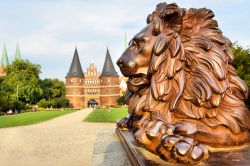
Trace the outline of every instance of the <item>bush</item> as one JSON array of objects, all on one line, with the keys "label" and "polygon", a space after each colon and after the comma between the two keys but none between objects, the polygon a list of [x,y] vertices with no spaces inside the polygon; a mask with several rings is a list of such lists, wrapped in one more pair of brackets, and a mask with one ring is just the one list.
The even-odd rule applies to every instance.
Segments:
[{"label": "bush", "polygon": [[31,105],[28,103],[26,103],[25,107],[26,111],[28,109],[32,109],[32,105]]},{"label": "bush", "polygon": [[125,96],[122,96],[117,99],[117,103],[120,105],[124,105],[125,103]]},{"label": "bush", "polygon": [[40,107],[39,108],[35,108],[36,111],[45,111],[46,109],[47,108]]},{"label": "bush", "polygon": [[56,107],[59,108],[64,108],[69,106],[69,100],[64,98],[54,98],[56,99],[52,99],[56,102]]},{"label": "bush", "polygon": [[26,108],[26,106],[24,102],[18,101],[13,102],[15,103],[15,108],[12,109],[17,109],[19,111],[27,109]]},{"label": "bush", "polygon": [[0,112],[5,112],[9,110],[10,109],[15,109],[16,104],[17,100],[16,102],[15,98],[11,97],[11,96],[4,92],[0,92]]},{"label": "bush", "polygon": [[64,98],[56,98],[49,101],[47,101],[44,99],[39,101],[38,105],[39,107],[48,108],[52,106],[54,108],[64,108],[69,106],[69,100]]},{"label": "bush", "polygon": [[44,99],[41,100],[37,103],[39,107],[41,107],[45,108],[49,107],[49,101],[47,101]]}]

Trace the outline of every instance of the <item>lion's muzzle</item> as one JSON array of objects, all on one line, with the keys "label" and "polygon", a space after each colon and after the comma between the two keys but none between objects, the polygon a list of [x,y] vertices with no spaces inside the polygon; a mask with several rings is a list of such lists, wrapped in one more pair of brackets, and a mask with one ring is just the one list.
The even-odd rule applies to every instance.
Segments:
[{"label": "lion's muzzle", "polygon": [[134,60],[132,59],[134,58],[132,58],[126,54],[126,52],[124,52],[124,54],[118,59],[117,64],[119,67],[121,71],[124,76],[129,77],[136,74],[138,68]]}]

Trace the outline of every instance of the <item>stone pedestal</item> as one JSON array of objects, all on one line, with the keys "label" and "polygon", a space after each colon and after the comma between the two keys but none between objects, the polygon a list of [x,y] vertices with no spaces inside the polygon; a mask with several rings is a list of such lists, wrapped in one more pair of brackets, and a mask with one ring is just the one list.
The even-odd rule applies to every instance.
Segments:
[{"label": "stone pedestal", "polygon": [[[165,161],[156,155],[148,151],[143,148],[134,140],[133,136],[132,131],[127,130],[125,131],[118,128],[117,127],[116,132],[125,151],[132,165],[139,166],[164,166],[169,165],[167,166],[172,166],[177,165]],[[212,151],[210,156],[209,159],[204,162],[198,164],[198,165],[215,166],[249,166],[250,164],[250,148],[249,146],[245,146],[240,148],[228,150],[222,149],[219,150],[221,151],[216,150]]]}]

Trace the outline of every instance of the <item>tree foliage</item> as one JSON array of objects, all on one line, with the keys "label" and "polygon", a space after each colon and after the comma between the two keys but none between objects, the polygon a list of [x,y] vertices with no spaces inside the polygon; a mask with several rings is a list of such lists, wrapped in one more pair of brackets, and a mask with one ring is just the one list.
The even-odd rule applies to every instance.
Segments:
[{"label": "tree foliage", "polygon": [[233,65],[235,68],[237,73],[246,83],[248,87],[249,91],[248,100],[247,99],[246,103],[250,108],[250,48],[245,49],[236,43],[234,43],[232,49],[233,55],[234,53],[234,58]]},{"label": "tree foliage", "polygon": [[57,79],[48,79],[40,80],[39,76],[41,72],[41,67],[37,64],[33,64],[27,60],[15,60],[11,65],[7,66],[6,71],[6,75],[4,78],[0,78],[0,112],[5,112],[10,109],[15,110],[15,109],[20,110],[26,109],[26,105],[36,104],[42,99],[41,103],[46,103],[47,101],[47,106],[60,107],[68,107],[68,100],[64,98],[65,96],[65,86],[64,82],[60,81]]},{"label": "tree foliage", "polygon": [[247,83],[248,87],[250,87],[250,49],[245,49],[236,43],[235,43],[232,48],[232,51],[234,55],[233,67],[234,66],[236,70],[238,75]]},{"label": "tree foliage", "polygon": [[40,87],[42,88],[43,92],[42,98],[46,100],[51,100],[51,98],[60,98],[65,96],[65,86],[64,82],[60,81],[57,79],[49,79],[47,78],[43,80],[40,80]]},{"label": "tree foliage", "polygon": [[6,70],[6,74],[7,74],[3,82],[2,81],[1,90],[2,90],[8,93],[12,98],[16,98],[16,100],[21,101],[27,103],[36,103],[39,97],[42,93],[42,90],[39,85],[39,74],[41,73],[41,69],[40,65],[30,63],[28,60],[15,60],[11,65],[7,66]]}]

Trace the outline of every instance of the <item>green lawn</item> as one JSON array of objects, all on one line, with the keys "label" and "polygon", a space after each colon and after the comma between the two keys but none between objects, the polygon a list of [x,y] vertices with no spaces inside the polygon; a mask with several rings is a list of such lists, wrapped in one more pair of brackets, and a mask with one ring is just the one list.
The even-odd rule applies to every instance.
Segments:
[{"label": "green lawn", "polygon": [[19,114],[13,115],[0,116],[0,128],[11,127],[17,126],[28,125],[44,121],[57,117],[63,115],[73,112],[75,111],[70,110],[66,110],[64,111],[47,111],[31,112]]},{"label": "green lawn", "polygon": [[115,122],[119,119],[127,115],[128,113],[128,109],[126,108],[107,108],[105,109],[96,109],[85,118],[84,121],[91,122]]}]

